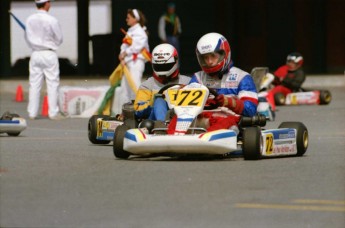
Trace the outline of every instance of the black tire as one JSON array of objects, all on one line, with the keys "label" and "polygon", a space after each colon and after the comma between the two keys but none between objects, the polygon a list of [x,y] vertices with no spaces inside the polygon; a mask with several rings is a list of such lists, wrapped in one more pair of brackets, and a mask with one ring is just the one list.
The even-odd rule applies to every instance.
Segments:
[{"label": "black tire", "polygon": [[286,98],[283,93],[276,93],[274,96],[274,100],[276,105],[278,106],[285,105]]},{"label": "black tire", "polygon": [[90,117],[88,124],[88,137],[90,142],[94,144],[109,144],[110,142],[110,140],[97,140],[97,120],[98,118],[102,118],[105,120],[110,118],[109,116],[103,115],[92,115],[94,116]]},{"label": "black tire", "polygon": [[115,130],[113,142],[113,148],[114,156],[117,158],[123,159],[127,159],[130,155],[130,153],[124,150],[123,147],[124,137],[127,130],[130,129],[128,126],[124,125],[119,125]]},{"label": "black tire", "polygon": [[22,132],[14,132],[16,133],[13,132],[11,133],[7,133],[9,137],[10,136],[20,136],[18,135]]},{"label": "black tire", "polygon": [[243,134],[243,142],[242,149],[245,161],[246,160],[257,160],[261,159],[263,142],[262,140],[261,131],[260,127],[248,127],[244,129]]},{"label": "black tire", "polygon": [[306,151],[308,147],[309,140],[308,131],[306,127],[303,123],[299,122],[282,122],[279,126],[278,128],[293,128],[297,130],[296,142],[297,146],[297,156],[303,156]]},{"label": "black tire", "polygon": [[330,91],[326,90],[320,90],[319,101],[320,99],[320,105],[326,105],[330,103],[332,99],[332,95],[331,95]]}]

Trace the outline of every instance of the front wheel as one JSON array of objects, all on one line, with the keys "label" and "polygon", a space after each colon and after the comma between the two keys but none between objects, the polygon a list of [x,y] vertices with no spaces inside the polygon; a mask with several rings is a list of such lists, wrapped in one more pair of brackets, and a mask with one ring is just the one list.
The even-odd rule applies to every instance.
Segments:
[{"label": "front wheel", "polygon": [[10,132],[6,133],[9,135],[7,136],[20,136],[18,135],[22,132],[13,132],[9,133]]},{"label": "front wheel", "polygon": [[98,127],[100,127],[102,126],[98,126],[97,121],[98,118],[102,118],[106,120],[107,118],[108,120],[109,116],[103,115],[94,115],[89,119],[88,126],[88,137],[90,142],[94,144],[109,144],[110,141],[108,140],[99,140],[97,139],[97,135]]},{"label": "front wheel", "polygon": [[116,158],[127,159],[130,155],[130,153],[124,150],[123,147],[124,137],[126,133],[126,132],[129,128],[129,127],[123,124],[123,125],[118,126],[115,130],[113,142],[113,152]]},{"label": "front wheel", "polygon": [[320,93],[319,97],[320,101],[321,106],[322,105],[325,105],[330,103],[332,99],[332,95],[331,95],[330,91],[326,90],[321,90]]},{"label": "front wheel", "polygon": [[255,126],[257,127],[248,127],[244,129],[243,134],[243,144],[242,148],[245,161],[246,160],[257,160],[261,159],[262,152],[263,148],[263,142],[261,134],[261,130],[260,127]]},{"label": "front wheel", "polygon": [[303,123],[299,122],[282,122],[279,126],[278,128],[291,128],[296,129],[296,138],[297,152],[297,156],[303,156],[307,149],[309,141],[308,132],[307,128],[306,127]]}]

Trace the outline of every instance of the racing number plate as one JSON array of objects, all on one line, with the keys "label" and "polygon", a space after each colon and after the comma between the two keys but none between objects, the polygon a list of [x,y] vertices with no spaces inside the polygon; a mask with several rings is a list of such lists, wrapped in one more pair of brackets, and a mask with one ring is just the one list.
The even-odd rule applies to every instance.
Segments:
[{"label": "racing number plate", "polygon": [[102,135],[102,123],[103,121],[99,119],[97,119],[97,137],[101,137]]},{"label": "racing number plate", "polygon": [[273,151],[273,134],[270,133],[266,135],[265,142],[265,154],[268,155],[272,155]]},{"label": "racing number plate", "polygon": [[298,104],[297,97],[295,94],[291,94],[291,104]]},{"label": "racing number plate", "polygon": [[167,92],[168,98],[171,105],[175,105],[176,100],[178,92],[178,89],[168,89]]},{"label": "racing number plate", "polygon": [[175,106],[202,106],[204,99],[207,93],[207,91],[202,89],[185,89],[181,90],[178,90],[177,94],[176,99],[177,100],[173,101]]}]

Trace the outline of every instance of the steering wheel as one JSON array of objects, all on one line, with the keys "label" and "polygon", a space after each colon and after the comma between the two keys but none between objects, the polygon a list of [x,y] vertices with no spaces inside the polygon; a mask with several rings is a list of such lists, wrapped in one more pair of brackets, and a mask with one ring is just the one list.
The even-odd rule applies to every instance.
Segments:
[{"label": "steering wheel", "polygon": [[157,93],[158,94],[163,95],[164,91],[170,88],[171,87],[178,85],[183,86],[184,86],[184,84],[172,83],[170,84],[168,84],[162,87]]}]

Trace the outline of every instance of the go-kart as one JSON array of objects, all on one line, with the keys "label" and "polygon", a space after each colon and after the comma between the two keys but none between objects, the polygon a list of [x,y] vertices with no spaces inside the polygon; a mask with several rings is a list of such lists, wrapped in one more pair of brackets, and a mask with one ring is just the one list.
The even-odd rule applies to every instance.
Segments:
[{"label": "go-kart", "polygon": [[[278,129],[265,130],[260,127],[266,126],[266,117],[259,114],[253,117],[241,117],[239,124],[239,132],[234,129],[223,129],[207,132],[205,126],[198,123],[198,115],[204,111],[205,103],[209,96],[209,89],[206,87],[197,83],[192,83],[183,87],[175,86],[167,89],[164,93],[169,106],[173,108],[174,112],[177,116],[177,122],[174,134],[167,134],[167,126],[161,124],[150,120],[144,120],[145,124],[140,123],[138,128],[129,129],[129,127],[125,125],[118,126],[115,130],[113,145],[113,151],[116,158],[126,159],[133,155],[140,155],[144,156],[149,155],[177,156],[192,155],[219,155],[224,156],[241,151],[245,160],[255,160],[266,157],[289,156],[301,156],[306,152],[308,145],[308,131],[304,124],[297,122],[283,122]],[[210,111],[223,113],[233,115],[231,111],[226,108],[222,107]]]},{"label": "go-kart", "polygon": [[7,135],[12,136],[18,136],[22,131],[26,129],[27,125],[26,121],[25,119],[20,117],[19,115],[15,113],[5,112],[0,118],[0,133],[7,133]]},{"label": "go-kart", "polygon": [[126,126],[133,128],[137,125],[137,121],[135,118],[134,113],[133,104],[129,103],[123,105],[122,110],[122,115],[113,116],[103,115],[95,115],[91,116],[88,122],[88,137],[90,142],[94,144],[109,144],[113,140],[114,136],[114,132],[117,127],[123,124],[126,124]]},{"label": "go-kart", "polygon": [[[331,91],[327,90],[311,89],[302,88],[298,91],[290,93],[286,96],[281,93],[276,93],[274,97],[275,103],[277,105],[326,105],[330,103],[332,99]],[[273,87],[272,83],[276,77],[272,74],[268,73],[268,68],[264,67],[260,67],[252,69],[254,70],[252,71],[261,72],[257,74],[256,82],[259,86],[259,97],[263,97],[267,96],[267,91]]]}]

